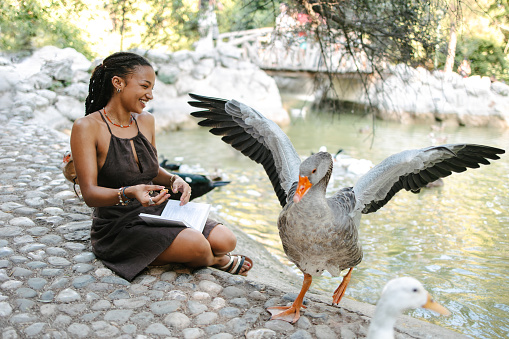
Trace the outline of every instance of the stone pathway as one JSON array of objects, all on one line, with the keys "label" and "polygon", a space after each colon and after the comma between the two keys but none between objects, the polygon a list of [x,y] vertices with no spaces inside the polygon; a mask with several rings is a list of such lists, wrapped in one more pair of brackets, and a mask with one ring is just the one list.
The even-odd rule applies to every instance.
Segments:
[{"label": "stone pathway", "polygon": [[[258,256],[249,278],[235,276],[210,268],[193,271],[179,266],[154,267],[146,270],[131,283],[117,276],[103,265],[92,253],[89,238],[91,211],[74,193],[71,185],[64,179],[60,167],[64,150],[69,148],[68,137],[55,131],[26,123],[15,117],[0,126],[0,326],[3,338],[210,338],[218,339],[237,338],[365,338],[373,307],[350,300],[343,300],[340,307],[332,307],[329,299],[309,292],[308,307],[299,321],[294,325],[279,320],[271,321],[265,307],[290,303],[296,295],[266,282],[263,277],[273,276],[270,264],[264,265]],[[397,338],[460,338],[459,334],[405,316],[398,326]],[[298,292],[300,286],[288,286],[292,291]]]}]

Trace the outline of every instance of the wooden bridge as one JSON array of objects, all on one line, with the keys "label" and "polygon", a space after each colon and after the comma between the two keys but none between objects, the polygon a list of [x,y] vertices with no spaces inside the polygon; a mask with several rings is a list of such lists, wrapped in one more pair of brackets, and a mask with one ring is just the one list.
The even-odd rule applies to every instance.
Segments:
[{"label": "wooden bridge", "polygon": [[242,52],[241,58],[257,65],[268,74],[274,77],[281,91],[298,96],[302,95],[306,101],[311,97],[316,98],[316,79],[320,78],[327,83],[330,83],[327,74],[333,74],[332,81],[333,91],[327,91],[326,96],[336,100],[351,102],[358,102],[365,93],[366,80],[370,79],[373,74],[373,69],[366,55],[360,51],[353,55],[346,52],[342,41],[331,43],[319,43],[313,38],[294,32],[288,32],[284,35],[276,33],[274,28],[265,28],[219,34],[217,45],[228,44],[239,48]]},{"label": "wooden bridge", "polygon": [[351,75],[372,74],[373,70],[366,55],[360,51],[353,56],[346,52],[342,41],[332,43],[318,42],[315,38],[307,36],[305,32],[290,31],[283,34],[277,32],[271,27],[219,34],[218,44],[228,44],[240,48],[243,52],[243,58],[257,65],[266,71],[285,72],[330,73],[337,75]]}]

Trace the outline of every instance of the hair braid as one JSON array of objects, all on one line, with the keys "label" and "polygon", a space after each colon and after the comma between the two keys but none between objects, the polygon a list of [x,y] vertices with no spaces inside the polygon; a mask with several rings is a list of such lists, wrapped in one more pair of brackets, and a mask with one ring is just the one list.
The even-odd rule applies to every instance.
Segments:
[{"label": "hair braid", "polygon": [[86,99],[85,106],[86,111],[85,116],[101,109],[105,106],[112,97],[114,89],[111,80],[115,75],[127,81],[127,75],[132,74],[138,66],[148,66],[152,67],[150,63],[144,58],[138,54],[127,52],[117,52],[104,59],[102,64],[98,65],[94,70],[91,77],[89,87],[89,93]]}]

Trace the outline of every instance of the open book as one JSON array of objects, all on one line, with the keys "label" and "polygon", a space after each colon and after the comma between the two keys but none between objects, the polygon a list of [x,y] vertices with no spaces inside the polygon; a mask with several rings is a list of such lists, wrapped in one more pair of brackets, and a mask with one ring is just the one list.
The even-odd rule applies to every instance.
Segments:
[{"label": "open book", "polygon": [[181,226],[190,227],[202,232],[206,221],[210,211],[211,206],[210,204],[190,202],[180,207],[180,200],[168,200],[166,205],[160,216],[142,213],[138,214],[147,224],[157,226]]}]

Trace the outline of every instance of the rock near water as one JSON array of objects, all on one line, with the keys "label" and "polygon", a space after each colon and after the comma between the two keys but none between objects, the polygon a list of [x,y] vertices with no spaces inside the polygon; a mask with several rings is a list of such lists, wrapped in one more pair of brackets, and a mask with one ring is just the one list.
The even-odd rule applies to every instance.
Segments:
[{"label": "rock near water", "polygon": [[[188,92],[230,99],[233,98],[254,106],[278,124],[285,125],[290,122],[288,113],[283,109],[280,95],[275,81],[255,65],[241,60],[239,52],[235,47],[224,46],[204,52],[180,51],[168,54],[155,51],[136,50],[132,51],[144,56],[152,63],[157,75],[157,79],[154,90],[154,100],[149,102],[147,109],[156,116],[158,130],[172,130],[197,127],[196,120],[188,114],[194,109],[187,104],[190,99]],[[27,56],[5,55],[0,57],[0,112],[10,117],[17,116],[24,120],[59,130],[68,130],[76,119],[84,115],[85,108],[84,102],[88,94],[88,86],[92,69],[102,60],[89,61],[82,55],[71,48],[60,49],[52,46],[46,46]]]}]

